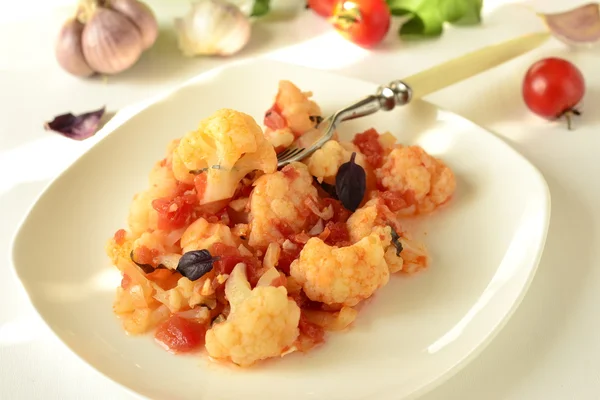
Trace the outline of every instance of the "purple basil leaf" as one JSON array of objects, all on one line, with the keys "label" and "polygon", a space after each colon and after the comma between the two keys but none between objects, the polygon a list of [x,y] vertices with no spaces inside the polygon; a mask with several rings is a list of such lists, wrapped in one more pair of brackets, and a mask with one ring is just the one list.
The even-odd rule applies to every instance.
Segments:
[{"label": "purple basil leaf", "polygon": [[208,250],[197,250],[184,253],[180,259],[176,270],[181,273],[185,277],[192,281],[194,281],[200,278],[213,269],[214,262],[219,260],[219,257],[213,257]]},{"label": "purple basil leaf", "polygon": [[352,152],[350,161],[341,165],[336,176],[336,193],[343,206],[347,209],[353,212],[358,208],[364,197],[366,190],[366,174],[363,168],[355,162],[356,152]]},{"label": "purple basil leaf", "polygon": [[71,113],[64,114],[57,116],[51,121],[44,124],[45,129],[54,131],[74,140],[84,140],[94,135],[97,131],[102,117],[105,111],[105,107],[98,110],[81,114],[76,116]]}]

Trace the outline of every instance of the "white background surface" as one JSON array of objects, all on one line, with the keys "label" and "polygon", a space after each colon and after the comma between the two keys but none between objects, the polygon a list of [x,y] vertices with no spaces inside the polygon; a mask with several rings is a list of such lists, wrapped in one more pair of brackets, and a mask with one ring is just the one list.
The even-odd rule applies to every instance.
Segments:
[{"label": "white background surface", "polygon": [[[597,313],[600,302],[600,162],[594,159],[600,148],[600,49],[573,51],[554,40],[534,52],[427,98],[432,102],[463,115],[503,137],[543,172],[552,194],[552,218],[545,252],[538,273],[520,308],[488,348],[461,372],[422,398],[426,400],[515,399],[600,399],[600,320]],[[0,286],[0,399],[132,399],[120,387],[103,378],[67,351],[35,314],[10,269],[9,250],[12,235],[27,209],[52,177],[90,145],[72,141],[42,130],[43,122],[66,111],[83,112],[106,104],[110,111],[141,101],[190,77],[229,60],[215,58],[187,60],[178,55],[173,36],[165,32],[156,46],[133,68],[120,76],[102,80],[84,81],[64,74],[54,62],[52,44],[61,23],[72,11],[69,0],[6,2],[0,15],[0,227]],[[400,78],[460,54],[523,33],[541,29],[543,25],[526,4],[540,11],[564,9],[586,1],[551,0],[512,4],[501,0],[486,0],[485,24],[476,28],[449,29],[441,39],[402,45],[392,31],[383,47],[370,53],[340,39],[320,18],[308,13],[257,23],[250,45],[235,58],[264,54],[272,58],[328,70],[380,83]],[[588,90],[575,131],[567,131],[564,125],[548,123],[526,112],[520,96],[520,83],[525,70],[537,59],[551,55],[567,58],[577,64],[586,77]],[[177,0],[149,1],[165,25],[187,9],[187,1]]]}]

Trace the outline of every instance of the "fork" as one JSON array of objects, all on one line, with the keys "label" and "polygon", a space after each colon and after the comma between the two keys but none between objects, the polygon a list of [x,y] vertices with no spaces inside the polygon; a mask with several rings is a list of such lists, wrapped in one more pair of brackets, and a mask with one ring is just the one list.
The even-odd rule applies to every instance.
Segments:
[{"label": "fork", "polygon": [[396,80],[379,87],[374,95],[370,95],[350,105],[339,110],[319,123],[317,128],[324,133],[308,147],[302,147],[295,142],[288,148],[277,155],[278,168],[293,162],[300,161],[311,155],[333,137],[335,130],[341,122],[373,114],[381,110],[386,111],[391,111],[397,106],[405,105],[412,101],[490,69],[525,53],[543,44],[552,35],[545,31],[525,35],[472,52],[401,80]]}]

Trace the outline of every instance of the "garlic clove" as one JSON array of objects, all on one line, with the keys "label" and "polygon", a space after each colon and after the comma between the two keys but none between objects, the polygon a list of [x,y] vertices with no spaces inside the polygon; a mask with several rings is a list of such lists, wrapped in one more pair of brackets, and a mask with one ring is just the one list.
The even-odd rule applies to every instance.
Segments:
[{"label": "garlic clove", "polygon": [[61,67],[68,72],[76,76],[85,77],[93,75],[94,71],[88,64],[85,59],[82,47],[82,33],[84,29],[84,25],[74,18],[66,21],[60,31],[55,46],[55,55],[58,62]]},{"label": "garlic clove", "polygon": [[251,30],[250,21],[237,6],[222,0],[205,0],[192,4],[187,14],[175,20],[175,26],[178,36],[179,48],[185,56],[206,55],[231,55],[241,50],[249,41]]},{"label": "garlic clove", "polygon": [[136,0],[111,0],[109,4],[111,9],[115,10],[129,18],[132,23],[140,30],[144,50],[150,48],[155,42],[159,32],[157,20],[151,9],[146,4]]},{"label": "garlic clove", "polygon": [[82,36],[83,53],[89,66],[99,73],[114,74],[125,70],[132,66],[139,58],[143,50],[142,37],[140,31],[128,18],[116,11],[104,8],[98,8],[85,26]]}]

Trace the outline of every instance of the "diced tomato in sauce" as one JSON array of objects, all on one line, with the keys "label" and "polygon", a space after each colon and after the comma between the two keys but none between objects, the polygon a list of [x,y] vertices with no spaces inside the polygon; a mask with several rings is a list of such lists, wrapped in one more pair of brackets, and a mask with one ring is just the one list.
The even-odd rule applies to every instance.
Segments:
[{"label": "diced tomato in sauce", "polygon": [[121,287],[124,289],[128,289],[130,286],[132,282],[132,281],[131,277],[127,274],[124,274],[121,281]]},{"label": "diced tomato in sauce", "polygon": [[205,340],[206,327],[202,324],[173,314],[170,318],[159,326],[155,333],[155,339],[174,352],[180,353],[189,352],[197,349],[203,345]]},{"label": "diced tomato in sauce", "polygon": [[346,246],[350,244],[350,234],[348,230],[347,226],[345,222],[331,222],[331,221],[326,224],[326,227],[330,232],[328,236],[325,240],[325,243],[329,245],[340,247]]},{"label": "diced tomato in sauce", "polygon": [[220,259],[213,264],[213,269],[216,274],[230,274],[234,268],[238,263],[242,263],[246,264],[246,273],[248,280],[252,286],[255,286],[260,276],[260,270],[261,266],[260,262],[257,258],[248,256],[242,256],[237,248],[219,242],[213,245],[210,250],[213,257],[220,257]]},{"label": "diced tomato in sauce", "polygon": [[273,130],[283,129],[288,125],[285,119],[282,115],[280,110],[276,103],[265,113],[264,121],[264,125],[269,128]]},{"label": "diced tomato in sauce", "polygon": [[411,206],[417,203],[413,191],[407,191],[403,192],[395,191],[382,191],[379,195],[391,211],[397,211]]},{"label": "diced tomato in sauce", "polygon": [[371,128],[362,133],[356,134],[353,142],[359,149],[362,154],[366,157],[367,161],[372,167],[376,168],[380,167],[383,163],[384,150],[379,140],[379,135],[375,129]]},{"label": "diced tomato in sauce", "polygon": [[304,245],[297,244],[296,249],[292,250],[287,250],[285,249],[281,251],[277,266],[277,269],[287,275],[290,275],[290,266],[293,261],[298,258],[301,251]]},{"label": "diced tomato in sauce", "polygon": [[324,207],[331,205],[334,213],[333,218],[329,221],[338,222],[345,222],[350,218],[351,212],[344,207],[340,201],[332,198],[326,198],[322,200]]},{"label": "diced tomato in sauce", "polygon": [[156,249],[151,249],[146,246],[138,246],[134,251],[133,257],[136,263],[141,264],[145,264],[150,265],[154,267],[158,266],[156,259],[161,253]]},{"label": "diced tomato in sauce", "polygon": [[279,220],[278,220],[274,223],[274,227],[280,232],[283,237],[288,238],[296,234],[294,230],[287,222]]},{"label": "diced tomato in sauce", "polygon": [[322,303],[310,300],[302,290],[300,292],[290,295],[291,299],[295,301],[298,306],[302,309],[319,310],[322,308]]},{"label": "diced tomato in sauce", "polygon": [[202,201],[207,185],[207,174],[205,173],[201,173],[197,175],[196,175],[194,179],[194,185],[196,189],[196,193],[197,195],[198,201]]},{"label": "diced tomato in sauce", "polygon": [[114,237],[116,244],[120,246],[124,244],[126,235],[126,231],[124,229],[120,229],[115,232]]},{"label": "diced tomato in sauce", "polygon": [[299,321],[299,326],[300,334],[308,338],[314,343],[316,344],[324,342],[324,329],[316,324],[309,322],[306,318],[302,312]]},{"label": "diced tomato in sauce", "polygon": [[172,198],[159,198],[152,201],[152,207],[158,212],[158,219],[157,224],[159,229],[164,230],[173,230],[182,228],[191,222],[192,216],[195,206],[198,202],[197,198],[192,186],[179,183],[176,195]]}]

